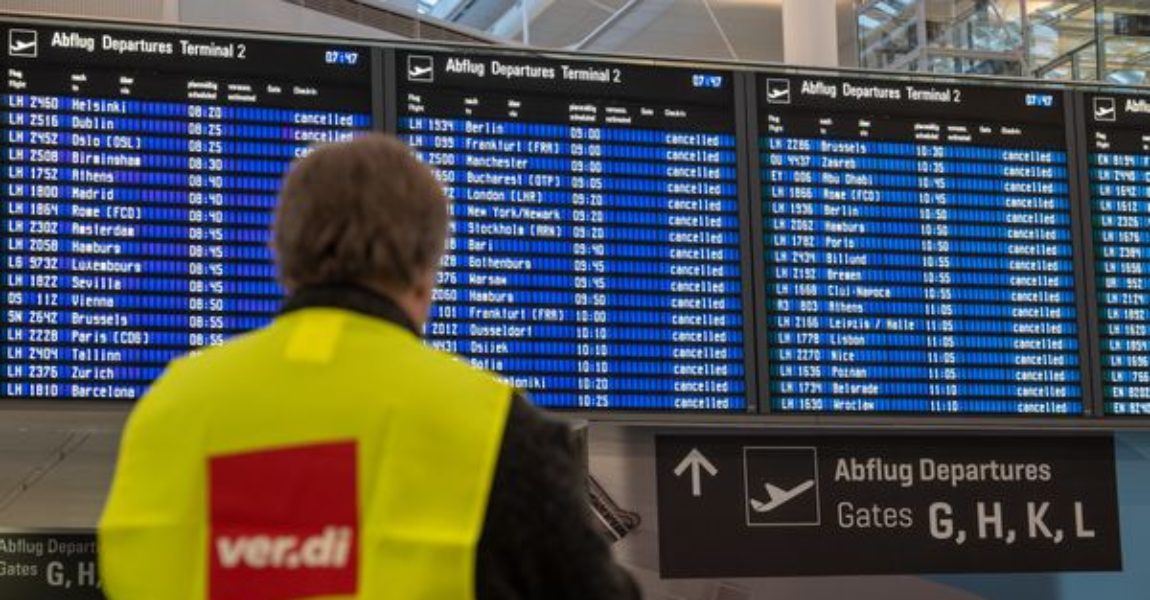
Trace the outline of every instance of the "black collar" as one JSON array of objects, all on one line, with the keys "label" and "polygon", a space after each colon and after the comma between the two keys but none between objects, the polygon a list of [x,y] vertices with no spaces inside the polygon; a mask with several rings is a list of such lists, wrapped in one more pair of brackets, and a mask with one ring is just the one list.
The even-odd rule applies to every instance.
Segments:
[{"label": "black collar", "polygon": [[288,297],[281,308],[281,315],[305,308],[324,307],[344,309],[381,319],[403,327],[418,337],[422,334],[407,314],[390,298],[360,286],[348,284],[337,284],[333,285],[311,286],[298,289]]}]

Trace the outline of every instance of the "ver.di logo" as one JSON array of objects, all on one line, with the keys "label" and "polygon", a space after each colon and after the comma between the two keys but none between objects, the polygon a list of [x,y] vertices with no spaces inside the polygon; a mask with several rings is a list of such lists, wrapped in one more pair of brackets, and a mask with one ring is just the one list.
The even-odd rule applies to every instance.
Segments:
[{"label": "ver.di logo", "polygon": [[351,440],[214,456],[209,459],[209,600],[285,600],[305,597],[354,595],[358,587],[359,510],[358,503],[357,444]]}]

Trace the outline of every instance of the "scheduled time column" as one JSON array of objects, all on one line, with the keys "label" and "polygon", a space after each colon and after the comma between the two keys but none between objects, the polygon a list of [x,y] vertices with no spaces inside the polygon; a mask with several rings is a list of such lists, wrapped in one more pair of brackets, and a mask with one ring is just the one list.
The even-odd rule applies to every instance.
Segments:
[{"label": "scheduled time column", "polygon": [[187,108],[186,141],[188,202],[186,228],[187,268],[187,319],[188,335],[187,346],[191,348],[222,344],[225,338],[224,312],[226,299],[225,284],[225,243],[224,226],[225,159],[223,155],[224,115],[225,107],[211,104],[189,104]]}]

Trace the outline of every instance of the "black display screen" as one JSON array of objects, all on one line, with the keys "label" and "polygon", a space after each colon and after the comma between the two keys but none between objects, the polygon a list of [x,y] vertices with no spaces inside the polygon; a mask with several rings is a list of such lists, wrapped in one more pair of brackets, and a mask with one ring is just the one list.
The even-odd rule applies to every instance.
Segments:
[{"label": "black display screen", "polygon": [[744,410],[748,407],[743,260],[733,76],[725,72],[490,55],[413,52],[397,52],[399,133],[437,170],[453,200],[453,233],[428,334],[432,344],[506,376],[544,406],[582,408]]},{"label": "black display screen", "polygon": [[1086,149],[1088,154],[1090,201],[1092,215],[1093,261],[1098,321],[1101,379],[1105,413],[1115,415],[1150,415],[1150,286],[1150,185],[1150,97],[1100,93],[1085,95]]},{"label": "black display screen", "polygon": [[282,293],[276,282],[267,242],[271,214],[281,177],[289,163],[315,143],[341,140],[373,125],[369,50],[362,48],[135,30],[102,30],[62,26],[11,25],[2,27],[4,88],[0,101],[0,154],[3,194],[0,234],[3,244],[3,342],[5,398],[137,398],[170,359],[191,349],[222,343],[230,335],[264,325],[278,309]]},{"label": "black display screen", "polygon": [[757,90],[768,363],[771,410],[786,412],[1023,413],[1076,414],[1084,412],[1072,218],[1070,167],[1063,92],[908,80],[850,79],[812,75],[759,78]]}]

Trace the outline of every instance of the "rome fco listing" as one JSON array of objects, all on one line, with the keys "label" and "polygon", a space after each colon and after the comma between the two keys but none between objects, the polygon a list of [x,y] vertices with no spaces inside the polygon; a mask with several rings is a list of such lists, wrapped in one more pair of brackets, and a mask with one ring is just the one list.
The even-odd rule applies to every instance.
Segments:
[{"label": "rome fco listing", "polygon": [[[893,461],[879,457],[839,457],[834,464],[833,478],[837,497],[850,498],[853,484],[888,484],[897,489],[884,492],[885,503],[836,499],[833,508],[835,526],[849,530],[921,530],[925,521],[931,539],[961,545],[973,542],[995,543],[1009,545],[1025,541],[1056,545],[1075,539],[1094,539],[1098,534],[1091,526],[1087,503],[1082,498],[1044,499],[1029,492],[1034,485],[1051,484],[1057,475],[1051,464],[1043,462],[1002,462],[995,460],[972,462],[944,462],[926,456],[914,461]],[[960,489],[969,485],[994,490],[993,495],[961,502],[945,500],[930,501],[932,491],[941,488]],[[899,490],[916,491],[901,502]],[[1028,493],[1017,493],[1013,486],[1026,486]]]}]

